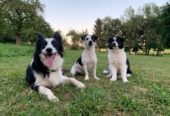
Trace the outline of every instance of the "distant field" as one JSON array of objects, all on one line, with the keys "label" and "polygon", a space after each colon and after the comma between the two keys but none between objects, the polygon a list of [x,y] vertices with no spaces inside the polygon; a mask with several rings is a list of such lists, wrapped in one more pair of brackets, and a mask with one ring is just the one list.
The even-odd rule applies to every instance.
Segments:
[{"label": "distant field", "polygon": [[[25,81],[25,73],[26,67],[30,62],[32,58],[34,47],[28,46],[17,46],[9,44],[0,44],[0,116],[13,115],[56,115],[58,116],[63,115],[71,115],[75,116],[81,114],[85,116],[92,115],[90,116],[100,115],[111,116],[115,115],[117,116],[121,115],[134,116],[132,115],[140,116],[170,116],[170,56],[157,57],[151,56],[140,56],[130,55],[129,57],[133,73],[133,76],[129,78],[129,83],[124,84],[121,80],[114,82],[110,82],[108,78],[105,78],[102,72],[107,64],[107,52],[97,53],[98,59],[98,63],[97,74],[101,79],[100,81],[96,81],[92,78],[90,78],[90,81],[84,81],[84,77],[77,77],[77,79],[85,83],[86,87],[84,90],[80,90],[70,85],[61,86],[53,90],[55,95],[61,100],[57,103],[52,103],[48,101],[46,97],[40,95],[30,89]],[[77,51],[65,50],[65,58],[64,67],[70,68],[74,62],[81,53],[80,49]]]}]

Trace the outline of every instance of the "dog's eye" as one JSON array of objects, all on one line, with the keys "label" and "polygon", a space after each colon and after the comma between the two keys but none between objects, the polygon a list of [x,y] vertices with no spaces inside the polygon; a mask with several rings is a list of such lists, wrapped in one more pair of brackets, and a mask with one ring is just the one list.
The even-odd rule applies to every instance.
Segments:
[{"label": "dog's eye", "polygon": [[53,40],[52,43],[53,46],[56,46],[58,44],[57,41]]},{"label": "dog's eye", "polygon": [[86,38],[87,41],[89,38]]},{"label": "dog's eye", "polygon": [[45,41],[42,42],[42,47],[45,47],[47,44],[47,42]]}]

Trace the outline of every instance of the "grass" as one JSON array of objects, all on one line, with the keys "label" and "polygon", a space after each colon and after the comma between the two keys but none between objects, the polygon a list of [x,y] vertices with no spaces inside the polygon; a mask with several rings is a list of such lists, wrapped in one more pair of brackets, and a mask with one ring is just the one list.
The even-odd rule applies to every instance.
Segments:
[{"label": "grass", "polygon": [[[129,57],[134,74],[129,80],[130,82],[125,84],[120,80],[114,82],[110,82],[108,78],[105,78],[103,74],[101,73],[107,64],[107,52],[97,53],[98,59],[98,63],[97,74],[101,79],[100,81],[96,81],[92,78],[88,81],[84,81],[84,76],[77,77],[77,79],[85,83],[86,87],[84,90],[80,90],[70,85],[62,86],[58,87],[53,90],[54,94],[61,100],[57,103],[52,103],[48,101],[46,97],[40,95],[30,89],[25,81],[25,73],[26,67],[30,62],[32,58],[34,47],[28,46],[17,46],[9,44],[0,44],[0,115],[4,116],[9,115],[40,115],[44,116],[49,115],[80,115],[89,116],[102,115],[106,116],[121,115],[133,116],[131,115],[144,116],[153,116],[157,115],[159,116],[163,115],[168,116],[170,115],[170,70],[170,56],[157,57],[149,56],[140,56],[130,55]],[[70,68],[76,59],[81,54],[82,50],[76,51],[67,50],[65,53],[65,58],[64,67]]]}]

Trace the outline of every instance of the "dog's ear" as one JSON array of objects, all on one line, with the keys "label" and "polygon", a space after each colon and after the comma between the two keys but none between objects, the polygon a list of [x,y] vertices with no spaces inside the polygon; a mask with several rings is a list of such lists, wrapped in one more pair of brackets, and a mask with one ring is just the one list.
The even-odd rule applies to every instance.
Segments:
[{"label": "dog's ear", "polygon": [[119,37],[121,36],[118,36],[116,37],[122,41],[125,41],[125,37],[123,36]]},{"label": "dog's ear", "polygon": [[109,43],[113,41],[113,37],[115,36],[110,36],[108,41]]},{"label": "dog's ear", "polygon": [[86,36],[88,35],[82,35],[81,37],[81,41],[82,39],[84,41]]},{"label": "dog's ear", "polygon": [[117,38],[119,41],[118,46],[120,49],[124,48],[124,45],[125,39],[122,37],[117,36]]},{"label": "dog's ear", "polygon": [[42,42],[45,38],[40,32],[37,32],[36,35],[37,35],[36,48],[38,50],[42,47],[40,46]]},{"label": "dog's ear", "polygon": [[62,38],[59,32],[55,32],[53,38],[57,40],[57,41],[62,43]]},{"label": "dog's ear", "polygon": [[57,41],[59,44],[59,51],[58,51],[61,56],[63,56],[63,52],[64,50],[63,45],[63,41],[61,36],[59,32],[55,32],[54,36],[53,37],[56,41],[57,39]]},{"label": "dog's ear", "polygon": [[39,52],[41,48],[41,45],[42,41],[46,38],[39,32],[36,33],[37,38],[36,43],[36,51]]},{"label": "dog's ear", "polygon": [[93,36],[93,37],[95,41],[98,40],[98,36],[94,35]]},{"label": "dog's ear", "polygon": [[39,32],[36,33],[38,39],[36,40],[40,41],[38,40],[43,40],[45,37]]}]

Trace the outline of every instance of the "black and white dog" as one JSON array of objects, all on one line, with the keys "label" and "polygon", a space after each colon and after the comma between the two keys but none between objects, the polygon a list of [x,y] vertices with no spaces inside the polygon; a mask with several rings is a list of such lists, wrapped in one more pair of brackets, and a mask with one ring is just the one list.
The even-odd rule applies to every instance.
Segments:
[{"label": "black and white dog", "polygon": [[85,80],[89,80],[89,71],[92,70],[94,78],[98,80],[100,79],[96,76],[97,60],[95,49],[96,41],[98,37],[94,35],[85,35],[80,38],[83,40],[84,47],[84,50],[80,58],[78,58],[78,59],[72,67],[71,70],[71,74],[74,76],[78,74],[85,74]]},{"label": "black and white dog", "polygon": [[50,101],[58,101],[58,99],[49,88],[51,88],[55,87],[60,84],[71,83],[77,87],[80,88],[84,88],[85,86],[84,84],[80,82],[73,78],[69,78],[63,75],[62,74],[61,68],[63,64],[63,46],[62,39],[59,33],[57,32],[56,31],[53,38],[45,38],[42,34],[38,33],[38,39],[36,43],[36,48],[33,59],[31,63],[27,68],[26,76],[26,80],[30,85],[32,89],[38,91],[39,93],[44,95],[47,96]]},{"label": "black and white dog", "polygon": [[121,75],[123,82],[128,82],[127,77],[130,77],[132,74],[132,72],[130,68],[130,64],[128,59],[124,50],[124,38],[122,37],[117,36],[113,36],[109,38],[108,53],[108,59],[109,63],[108,70],[103,71],[103,73],[108,74],[107,77],[108,77],[112,76],[110,80],[111,81],[115,81],[117,80],[117,76],[120,75]]}]

